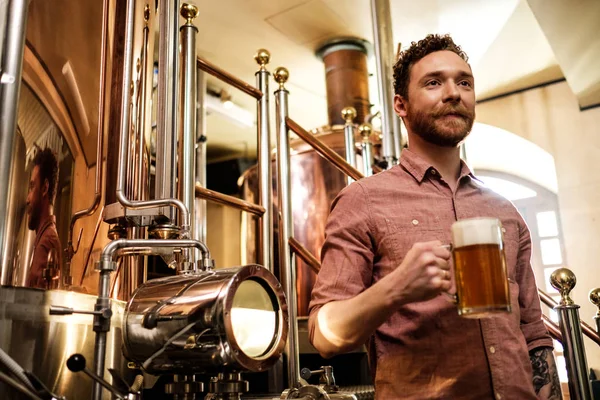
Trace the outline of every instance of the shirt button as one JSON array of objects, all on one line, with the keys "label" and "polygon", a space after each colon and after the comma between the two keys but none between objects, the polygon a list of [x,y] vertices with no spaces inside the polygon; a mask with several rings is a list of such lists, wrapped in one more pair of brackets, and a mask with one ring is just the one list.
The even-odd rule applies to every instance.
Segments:
[{"label": "shirt button", "polygon": [[492,345],[489,349],[490,353],[494,354],[496,351],[495,347],[493,346]]},{"label": "shirt button", "polygon": [[435,169],[431,169],[431,173],[432,175],[436,175],[437,171]]},{"label": "shirt button", "polygon": [[504,234],[506,231],[506,229],[505,228],[501,228],[501,230]]},{"label": "shirt button", "polygon": [[418,225],[419,223],[419,221],[415,219],[413,219],[412,222],[413,225]]},{"label": "shirt button", "polygon": [[502,398],[501,394],[500,393],[496,393],[496,396],[495,396],[497,400],[501,400]]}]

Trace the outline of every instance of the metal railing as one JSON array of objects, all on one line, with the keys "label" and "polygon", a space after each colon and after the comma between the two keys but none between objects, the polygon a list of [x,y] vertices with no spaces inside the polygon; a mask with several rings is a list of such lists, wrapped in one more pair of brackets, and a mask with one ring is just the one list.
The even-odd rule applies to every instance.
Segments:
[{"label": "metal railing", "polygon": [[[273,199],[271,177],[271,148],[269,118],[269,78],[270,74],[266,67],[270,59],[270,53],[264,49],[259,49],[254,58],[260,67],[256,74],[257,88],[201,58],[197,58],[197,68],[209,74],[251,96],[257,100],[258,175],[259,203],[255,204],[241,200],[231,196],[208,190],[197,184],[195,193],[197,197],[252,213],[260,218],[260,242],[258,254],[258,262],[268,270],[273,271],[273,218],[272,205]],[[199,104],[199,112],[204,112],[203,104]]]}]

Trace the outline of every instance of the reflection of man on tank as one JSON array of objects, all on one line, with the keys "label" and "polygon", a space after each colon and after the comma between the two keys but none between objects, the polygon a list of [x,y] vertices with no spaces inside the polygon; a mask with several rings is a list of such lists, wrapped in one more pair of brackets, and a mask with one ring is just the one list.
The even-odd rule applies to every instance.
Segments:
[{"label": "reflection of man on tank", "polygon": [[57,188],[59,168],[56,156],[50,148],[38,151],[34,159],[34,166],[31,174],[27,199],[27,212],[29,217],[28,228],[35,231],[36,235],[31,265],[26,286],[40,288],[48,288],[50,278],[58,278],[58,273],[61,263],[61,245],[56,228],[56,219],[53,213],[53,209]]}]

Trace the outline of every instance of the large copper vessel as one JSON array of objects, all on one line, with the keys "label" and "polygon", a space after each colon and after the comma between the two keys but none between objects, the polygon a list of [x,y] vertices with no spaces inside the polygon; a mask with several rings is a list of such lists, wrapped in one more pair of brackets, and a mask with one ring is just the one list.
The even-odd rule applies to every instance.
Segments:
[{"label": "large copper vessel", "polygon": [[[290,142],[291,154],[291,172],[292,202],[295,238],[319,259],[324,237],[325,223],[330,210],[330,205],[336,196],[347,184],[347,177],[318,154],[301,139]],[[357,39],[344,39],[330,42],[323,46],[318,53],[325,63],[329,125],[312,131],[316,137],[340,155],[345,157],[344,124],[341,111],[344,107],[351,106],[358,112],[354,124],[364,123],[368,119],[370,103],[368,97],[367,51],[365,42]],[[297,270],[298,316],[307,316],[311,292],[316,279],[316,271],[297,258]],[[247,240],[242,239],[247,262],[255,259],[258,240],[258,226],[255,219],[245,215],[242,231]],[[252,202],[257,202],[257,169],[255,165],[245,172],[241,181],[241,190],[243,198]],[[376,155],[381,151],[379,135],[373,134],[370,139],[374,146]],[[357,145],[356,166],[362,173],[362,156]],[[279,243],[276,224],[275,229],[275,260],[278,260]],[[274,192],[273,205],[277,207],[277,196],[276,179],[273,180]],[[360,143],[362,139],[357,131],[355,138],[355,143]],[[278,273],[278,264],[274,271]]]}]

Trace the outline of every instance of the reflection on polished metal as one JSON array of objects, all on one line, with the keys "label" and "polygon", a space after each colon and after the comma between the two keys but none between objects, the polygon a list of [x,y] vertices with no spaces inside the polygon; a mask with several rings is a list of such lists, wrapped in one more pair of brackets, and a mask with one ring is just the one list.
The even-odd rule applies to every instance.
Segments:
[{"label": "reflection on polished metal", "polygon": [[[48,311],[51,305],[58,304],[77,309],[92,310],[96,296],[64,291],[48,291],[37,289],[9,287],[4,286],[0,290],[0,324],[3,333],[0,337],[0,348],[4,349],[21,367],[37,376],[51,391],[55,391],[69,399],[89,399],[92,391],[92,382],[86,379],[81,379],[66,369],[63,363],[67,356],[74,353],[82,353],[91,360],[94,340],[92,329],[92,318],[88,315],[49,315]],[[114,326],[107,336],[107,348],[112,349],[120,349],[122,340],[121,325],[125,303],[113,300],[112,307]],[[115,368],[119,373],[125,370],[125,361],[120,351],[111,352],[106,364],[106,368]],[[4,386],[0,385],[0,398],[6,399],[12,398]],[[104,393],[103,400],[110,400],[110,394]]]},{"label": "reflection on polished metal", "polygon": [[127,358],[139,364],[147,373],[194,373],[223,371],[224,367],[231,371],[262,371],[273,365],[282,353],[288,330],[288,314],[285,296],[276,278],[267,270],[257,265],[250,265],[241,267],[201,271],[197,273],[154,279],[140,286],[127,306],[124,329],[124,352]]},{"label": "reflection on polished metal", "polygon": [[71,218],[68,235],[68,241],[66,251],[66,261],[64,270],[61,279],[63,288],[69,288],[72,284],[71,267],[71,261],[74,255],[78,251],[81,238],[81,231],[75,248],[73,245],[73,237],[74,227],[77,220],[85,216],[91,216],[98,209],[102,196],[103,159],[104,133],[104,123],[107,70],[107,64],[109,12],[109,8],[110,0],[103,0],[102,23],[101,44],[99,94],[98,105],[96,157],[95,191],[94,198],[91,205],[87,208],[74,213]]},{"label": "reflection on polished metal", "polygon": [[195,397],[187,397],[190,396],[194,396],[194,394],[200,393],[204,391],[204,383],[196,380],[196,375],[187,376],[189,375],[174,375],[174,381],[165,385],[165,393],[171,395],[175,395],[174,399],[184,398],[182,399],[193,398]]},{"label": "reflection on polished metal", "polygon": [[361,147],[362,149],[362,154],[363,170],[364,176],[369,176],[373,175],[373,146],[370,140],[372,129],[370,125],[366,123],[359,125],[359,131],[362,137]]},{"label": "reflection on polished metal", "polygon": [[[205,72],[197,68],[197,88],[196,93],[197,97],[196,148],[196,162],[195,185],[206,188],[207,183],[206,170],[207,161],[206,156],[206,144],[207,140],[206,133],[206,112],[205,101],[207,93],[207,81]],[[192,238],[206,243],[207,219],[207,208],[206,201],[201,199],[196,199],[194,205],[195,223]]]},{"label": "reflection on polished metal", "polygon": [[[0,244],[4,244],[5,235],[9,234],[6,225],[8,220],[10,187],[16,183],[10,181],[13,144],[17,126],[17,107],[19,99],[27,18],[29,0],[14,0],[8,3],[8,10],[5,16],[0,16],[0,18],[6,18],[6,33],[4,34],[2,46],[3,46],[0,69]],[[4,245],[0,249],[0,260],[4,260]]]},{"label": "reflection on polished metal", "polygon": [[371,0],[371,9],[376,63],[379,98],[381,106],[381,114],[383,142],[383,156],[387,163],[387,168],[390,168],[397,163],[400,156],[401,147],[400,122],[393,109],[393,100],[394,94],[392,90],[393,86],[392,73],[394,62],[394,48],[392,34],[392,27],[391,14],[389,0]]},{"label": "reflection on polished metal", "polygon": [[[176,194],[176,175],[177,171],[176,152],[176,144],[178,128],[177,110],[178,106],[178,85],[175,77],[179,76],[179,18],[180,0],[160,0],[159,5],[159,19],[158,92],[156,160],[155,199],[175,198]],[[164,214],[174,223],[175,219],[172,210],[164,210]]]},{"label": "reflection on polished metal", "polygon": [[362,173],[352,166],[347,163],[342,157],[323,143],[313,135],[312,135],[305,130],[296,122],[288,117],[286,117],[285,120],[286,125],[303,140],[313,148],[317,153],[330,162],[340,171],[350,177],[356,180],[359,180],[364,177]]},{"label": "reflection on polished metal", "polygon": [[259,49],[255,56],[255,61],[259,64],[260,68],[256,73],[256,78],[257,86],[263,94],[257,103],[257,113],[258,119],[257,123],[258,135],[257,144],[258,148],[259,196],[259,205],[263,207],[266,211],[263,215],[260,222],[259,239],[259,254],[258,261],[268,270],[273,271],[274,258],[273,245],[273,211],[272,204],[273,198],[271,176],[272,178],[271,159],[271,143],[269,109],[269,79],[270,73],[267,71],[266,66],[270,59],[270,53],[264,49]]},{"label": "reflection on polished metal", "polygon": [[561,296],[561,301],[559,305],[554,308],[558,315],[560,328],[563,338],[562,344],[567,368],[569,392],[571,399],[580,400],[591,400],[591,388],[588,376],[588,370],[582,333],[580,327],[579,308],[569,296],[576,283],[576,278],[572,271],[566,268],[559,268],[552,273],[550,280],[552,286],[560,292]]},{"label": "reflection on polished metal", "polygon": [[205,199],[221,204],[239,209],[243,211],[251,213],[260,217],[265,215],[265,208],[256,204],[250,203],[232,196],[227,195],[196,185],[195,192],[197,198]]},{"label": "reflection on polished metal", "polygon": [[[193,5],[185,3],[181,8],[181,16],[186,19],[186,23],[180,28],[181,36],[181,53],[182,57],[181,68],[182,77],[181,82],[181,94],[182,128],[179,137],[179,197],[187,209],[190,215],[194,215],[195,192],[195,159],[196,119],[196,77],[197,73],[196,64],[196,35],[198,30],[193,24],[193,20],[198,13],[198,9]],[[190,218],[190,229],[194,232],[194,219]]]},{"label": "reflection on polished metal", "polygon": [[257,99],[257,100],[261,98],[263,94],[260,90],[225,71],[211,63],[207,61],[197,57],[197,64],[198,68],[214,76],[247,94]]},{"label": "reflection on polished metal", "polygon": [[595,315],[594,318],[596,325],[596,329],[598,334],[600,334],[600,288],[596,288],[591,290],[589,294],[589,298],[590,302],[598,308],[598,310]]},{"label": "reflection on polished metal", "polygon": [[276,103],[277,143],[277,172],[278,206],[280,214],[279,227],[279,260],[280,276],[289,305],[289,333],[286,347],[288,388],[296,388],[300,385],[297,313],[297,307],[296,270],[295,259],[292,255],[288,241],[294,235],[293,226],[290,169],[290,154],[288,124],[288,97],[289,93],[285,87],[289,74],[287,69],[280,67],[274,71],[274,79],[280,86],[275,93]]},{"label": "reflection on polished metal", "polygon": [[[353,107],[346,107],[341,111],[342,117],[345,121],[344,131],[345,139],[345,150],[346,162],[353,167],[356,167],[356,149],[354,137],[355,135],[355,129],[354,120],[356,117],[356,109]],[[348,184],[352,183],[354,180],[350,177],[348,177]]]}]

